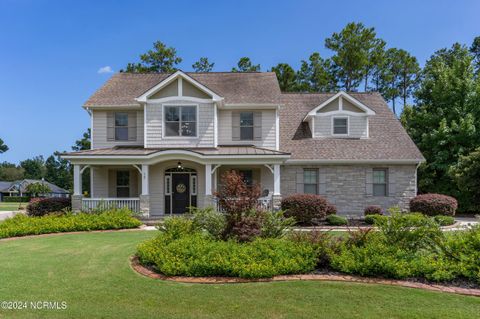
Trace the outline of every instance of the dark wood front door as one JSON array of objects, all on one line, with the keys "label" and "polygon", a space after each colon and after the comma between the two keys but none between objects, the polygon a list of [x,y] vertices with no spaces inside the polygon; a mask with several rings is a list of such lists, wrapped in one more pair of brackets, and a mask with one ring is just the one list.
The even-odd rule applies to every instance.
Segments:
[{"label": "dark wood front door", "polygon": [[180,214],[185,213],[190,205],[190,174],[172,174],[172,210],[174,214]]}]

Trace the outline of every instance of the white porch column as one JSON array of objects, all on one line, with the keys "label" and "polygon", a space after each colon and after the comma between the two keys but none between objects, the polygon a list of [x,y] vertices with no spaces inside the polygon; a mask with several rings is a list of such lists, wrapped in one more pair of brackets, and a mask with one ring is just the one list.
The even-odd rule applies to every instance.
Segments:
[{"label": "white porch column", "polygon": [[275,164],[273,165],[274,171],[273,169],[274,177],[274,195],[281,195],[280,184],[280,166],[279,164]]},{"label": "white porch column", "polygon": [[207,196],[211,196],[212,194],[212,165],[210,164],[206,164],[205,167],[205,195]]},{"label": "white porch column", "polygon": [[142,165],[142,195],[149,195],[149,165],[143,164]]},{"label": "white porch column", "polygon": [[74,166],[74,194],[72,195],[82,195],[82,186],[81,169],[80,165],[76,164]]}]

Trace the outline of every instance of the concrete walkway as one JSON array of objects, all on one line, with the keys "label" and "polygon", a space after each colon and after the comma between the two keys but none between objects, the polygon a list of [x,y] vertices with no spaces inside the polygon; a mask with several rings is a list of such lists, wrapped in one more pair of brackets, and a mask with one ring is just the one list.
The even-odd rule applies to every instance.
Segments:
[{"label": "concrete walkway", "polygon": [[14,216],[19,213],[21,213],[18,211],[0,211],[0,221],[5,220],[7,218],[9,218]]}]

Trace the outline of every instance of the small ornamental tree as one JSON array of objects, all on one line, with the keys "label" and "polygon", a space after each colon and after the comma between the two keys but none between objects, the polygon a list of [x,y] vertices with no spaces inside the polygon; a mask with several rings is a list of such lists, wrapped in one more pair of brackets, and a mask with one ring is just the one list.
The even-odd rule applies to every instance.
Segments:
[{"label": "small ornamental tree", "polygon": [[222,184],[219,191],[214,194],[218,198],[219,204],[223,211],[228,214],[233,214],[245,212],[254,209],[258,209],[258,200],[261,195],[261,190],[259,185],[255,183],[250,186],[245,183],[243,175],[233,170],[225,172],[221,177],[222,179]]},{"label": "small ornamental tree", "polygon": [[50,187],[46,184],[42,183],[32,183],[28,185],[27,184],[26,191],[28,193],[30,193],[31,197],[37,197],[40,195],[50,193],[51,191]]},{"label": "small ornamental tree", "polygon": [[232,238],[242,242],[250,241],[259,236],[261,232],[264,216],[263,212],[259,210],[258,198],[261,196],[261,188],[257,183],[250,186],[245,183],[243,175],[233,170],[222,174],[222,185],[220,190],[214,194],[218,198],[219,204],[226,216],[226,228],[223,236],[225,239]]}]

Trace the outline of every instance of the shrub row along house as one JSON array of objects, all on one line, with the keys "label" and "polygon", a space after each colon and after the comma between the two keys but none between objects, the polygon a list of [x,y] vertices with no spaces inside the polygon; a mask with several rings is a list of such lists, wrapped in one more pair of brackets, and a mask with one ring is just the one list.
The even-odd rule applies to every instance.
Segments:
[{"label": "shrub row along house", "polygon": [[[74,210],[95,208],[100,203],[127,206],[151,217],[174,213],[184,213],[189,206],[205,207],[213,204],[215,191],[222,182],[221,177],[224,172],[234,169],[241,173],[247,183],[259,183],[264,191],[260,200],[265,205],[278,206],[281,197],[295,193],[311,193],[323,195],[344,214],[361,214],[367,205],[378,205],[385,209],[395,205],[408,210],[408,201],[416,195],[416,169],[424,158],[380,95],[376,93],[322,93],[316,94],[281,93],[275,73],[186,73],[179,71],[171,74],[115,74],[83,106],[91,116],[92,149],[64,154],[63,158],[70,160],[74,166],[74,192],[72,203]],[[91,199],[81,196],[81,174],[86,169],[91,169]]]}]

